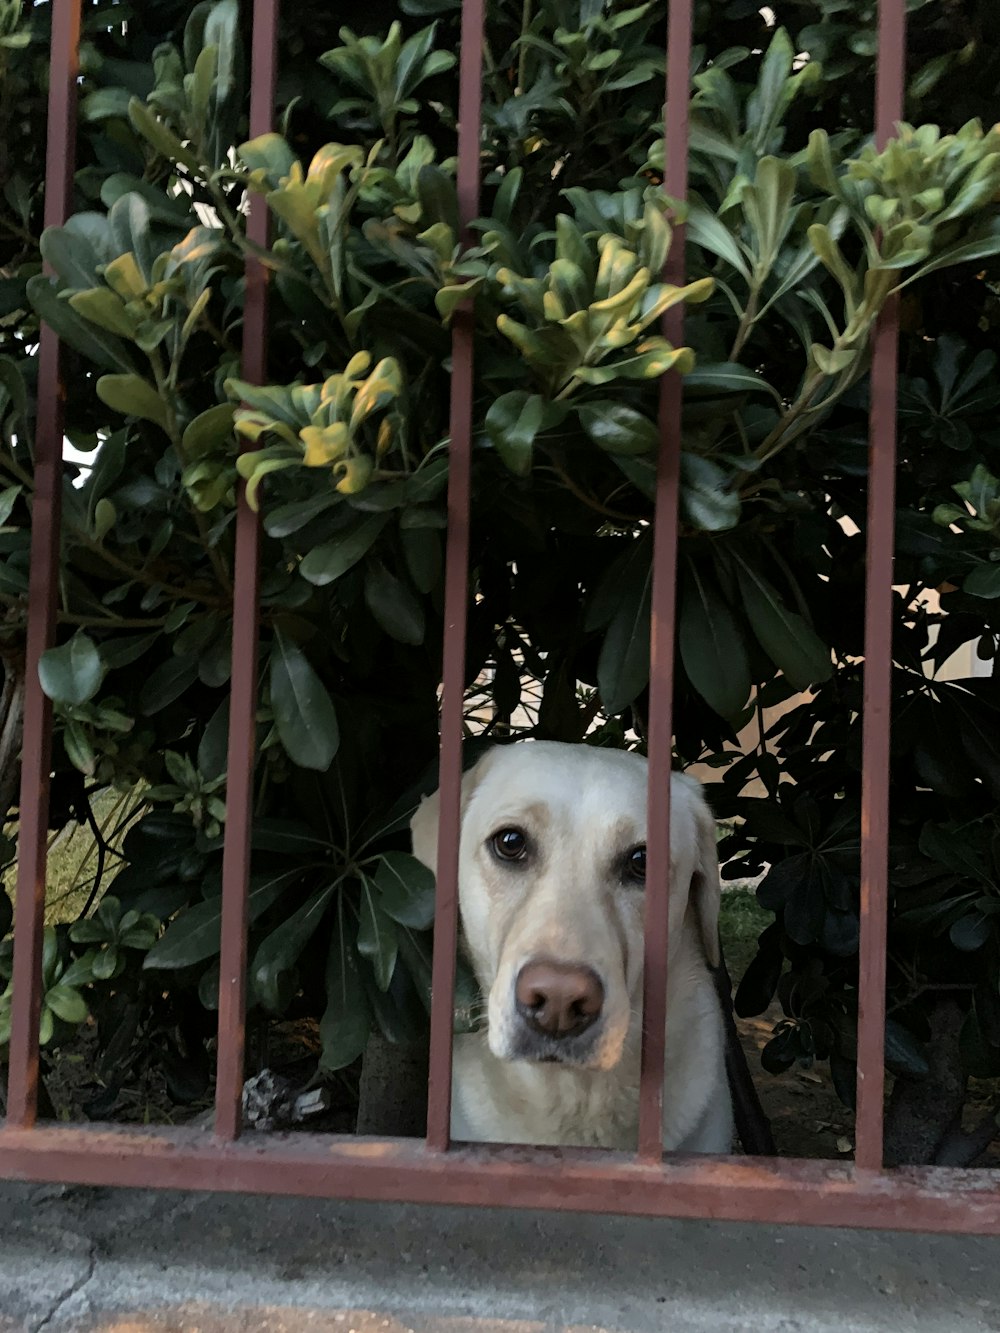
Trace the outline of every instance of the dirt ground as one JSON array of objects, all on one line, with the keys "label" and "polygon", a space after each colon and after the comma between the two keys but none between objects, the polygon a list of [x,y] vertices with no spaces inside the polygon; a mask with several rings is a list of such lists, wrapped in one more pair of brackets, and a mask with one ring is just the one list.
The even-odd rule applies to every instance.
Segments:
[{"label": "dirt ground", "polygon": [[758,1018],[736,1019],[742,1045],[766,1115],[770,1120],[779,1155],[808,1158],[849,1158],[853,1150],[853,1113],[839,1101],[826,1070],[819,1066],[807,1072],[794,1068],[779,1075],[770,1075],[760,1067],[759,1052],[771,1037],[774,1024],[782,1017],[780,1007],[776,1005]]}]

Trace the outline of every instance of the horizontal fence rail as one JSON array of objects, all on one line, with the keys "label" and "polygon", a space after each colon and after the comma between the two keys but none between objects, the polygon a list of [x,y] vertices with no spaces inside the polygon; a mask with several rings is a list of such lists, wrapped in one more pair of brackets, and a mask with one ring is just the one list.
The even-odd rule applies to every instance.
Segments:
[{"label": "horizontal fence rail", "polygon": [[[679,373],[662,378],[652,594],[649,758],[649,847],[638,1155],[450,1143],[453,1018],[458,936],[458,883],[466,617],[468,612],[474,373],[472,304],[458,307],[453,322],[440,773],[441,792],[426,1141],[298,1134],[240,1140],[246,1011],[247,913],[256,717],[260,526],[241,489],[237,515],[215,1124],[212,1130],[36,1124],[51,713],[38,681],[39,655],[53,643],[58,575],[62,433],[59,344],[51,328],[41,333],[26,706],[7,1116],[0,1130],[0,1177],[110,1185],[254,1191],[361,1199],[578,1209],[651,1215],[1000,1233],[1000,1172],[883,1167],[883,1129],[891,645],[898,307],[890,302],[877,324],[872,370],[865,629],[863,806],[856,1149],[855,1162],[662,1157],[662,1108],[667,1000],[670,793],[682,391]],[[53,0],[45,224],[58,225],[71,213],[81,0]],[[462,7],[457,185],[460,224],[467,238],[479,210],[482,77],[486,0],[466,0]],[[673,200],[686,196],[693,0],[668,0],[664,194]],[[249,211],[242,371],[251,384],[267,381],[268,287],[259,254],[269,238],[266,206],[256,198]],[[906,0],[880,0],[875,135],[883,146],[903,112]],[[272,126],[277,72],[279,0],[253,0],[250,135],[261,136]],[[680,285],[684,281],[683,228],[678,225],[663,279]],[[683,303],[666,314],[663,335],[676,346],[683,344]]]}]

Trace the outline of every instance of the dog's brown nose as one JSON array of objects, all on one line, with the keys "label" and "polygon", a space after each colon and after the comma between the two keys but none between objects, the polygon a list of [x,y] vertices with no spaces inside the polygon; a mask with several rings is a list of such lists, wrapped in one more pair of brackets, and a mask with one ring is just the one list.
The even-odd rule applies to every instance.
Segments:
[{"label": "dog's brown nose", "polygon": [[593,1024],[599,1015],[604,1002],[604,988],[597,974],[584,964],[565,964],[552,961],[539,961],[526,964],[517,977],[515,995],[518,1010],[524,1020],[537,1031],[554,1038],[564,1038],[577,1035]]}]

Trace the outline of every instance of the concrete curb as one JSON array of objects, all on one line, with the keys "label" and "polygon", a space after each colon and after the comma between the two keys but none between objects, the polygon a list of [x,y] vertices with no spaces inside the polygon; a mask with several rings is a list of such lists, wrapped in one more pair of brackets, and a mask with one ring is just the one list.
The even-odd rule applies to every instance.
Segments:
[{"label": "concrete curb", "polygon": [[353,1204],[236,1196],[0,1185],[0,1333],[300,1333],[666,1333],[996,1333],[1000,1328],[1000,1239],[949,1238],[516,1212]]}]

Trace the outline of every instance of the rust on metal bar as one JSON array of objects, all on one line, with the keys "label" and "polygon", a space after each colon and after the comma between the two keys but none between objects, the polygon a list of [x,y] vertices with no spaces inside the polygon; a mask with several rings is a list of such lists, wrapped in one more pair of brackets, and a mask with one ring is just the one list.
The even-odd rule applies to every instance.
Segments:
[{"label": "rust on metal bar", "polygon": [[99,1126],[78,1127],[54,1125],[31,1131],[0,1129],[0,1177],[130,1187],[184,1188],[413,1203],[540,1208],[637,1215],[1000,1235],[1000,1171],[907,1167],[879,1174],[857,1170],[849,1163],[791,1159],[675,1157],[664,1163],[643,1164],[631,1156],[591,1150],[532,1149],[491,1145],[457,1145],[445,1156],[412,1139],[383,1140],[303,1134],[282,1134],[221,1144],[202,1129]]},{"label": "rust on metal bar", "polygon": [[[474,321],[471,304],[463,304],[453,316],[449,459],[440,758],[440,815],[436,878],[427,1133],[427,1146],[442,1152],[449,1146],[454,995],[458,925],[458,871],[471,487],[471,451],[473,396]],[[460,223],[465,230],[480,211],[481,57],[484,36],[485,0],[463,0],[461,24],[457,190]]]},{"label": "rust on metal bar", "polygon": [[[896,447],[896,419],[899,316],[898,297],[893,296],[883,309],[876,324],[871,373],[862,757],[861,880],[856,1143],[855,1161],[859,1168],[876,1171],[883,1166],[885,997],[888,894],[890,733],[891,721],[892,621]],[[880,0],[876,86],[876,143],[881,149],[891,137],[903,111],[905,86],[906,0]]]},{"label": "rust on metal bar", "polygon": [[[15,949],[8,1082],[7,1124],[30,1127],[36,1119],[39,1072],[39,1033],[51,755],[52,710],[40,686],[38,671],[40,655],[54,643],[59,570],[64,400],[58,336],[43,324],[40,339],[31,534],[25,696],[19,808],[18,863],[14,928]],[[81,13],[80,0],[53,0],[48,108],[44,226],[62,225],[71,209],[75,159],[78,53]]]},{"label": "rust on metal bar", "polygon": [[[649,862],[644,917],[643,1025],[639,1117],[639,1156],[644,1161],[658,1161],[662,1153],[662,1105],[667,1007],[668,916],[670,884],[670,794],[672,757],[678,519],[681,441],[682,379],[672,370],[661,379],[659,410],[660,440],[655,501],[654,552],[652,566],[648,748],[649,772],[647,846]],[[664,138],[665,163],[664,190],[668,197],[682,200],[687,193],[692,0],[671,0],[668,13],[667,92]],[[676,227],[663,275],[664,281],[680,285],[684,279],[684,230]],[[684,304],[675,305],[663,318],[663,334],[670,343],[680,346],[684,335]]]},{"label": "rust on metal bar", "polygon": [[[244,1072],[247,945],[247,904],[253,800],[258,673],[260,518],[246,502],[245,482],[239,484],[235,542],[232,671],[227,767],[228,774],[223,869],[215,1134],[223,1140],[235,1139],[241,1128]],[[250,76],[251,95],[249,125],[251,138],[268,132],[272,125],[277,69],[279,0],[254,0]],[[246,261],[246,291],[243,327],[242,373],[249,383],[265,383],[267,373],[268,270],[251,254]],[[268,208],[262,196],[251,196],[246,234],[260,248],[268,244]]]}]

